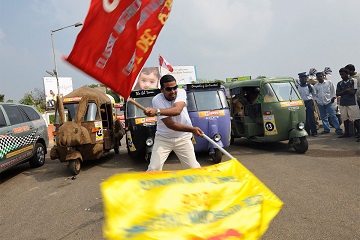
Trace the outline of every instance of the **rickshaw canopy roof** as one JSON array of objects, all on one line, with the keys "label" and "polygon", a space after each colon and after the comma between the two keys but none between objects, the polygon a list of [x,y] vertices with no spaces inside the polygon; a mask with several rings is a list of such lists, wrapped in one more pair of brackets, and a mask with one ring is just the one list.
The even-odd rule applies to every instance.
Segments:
[{"label": "rickshaw canopy roof", "polygon": [[261,78],[246,80],[239,81],[230,83],[228,87],[229,89],[229,90],[241,87],[253,87],[260,86],[266,83],[277,82],[288,81],[292,81],[293,83],[294,79],[291,77],[273,77],[269,78]]},{"label": "rickshaw canopy roof", "polygon": [[91,102],[95,102],[100,104],[109,103],[111,104],[111,99],[103,92],[93,88],[91,88],[87,86],[83,86],[71,92],[63,97],[63,101],[66,102],[70,102],[75,101],[79,102],[81,99],[85,98],[89,101]]}]

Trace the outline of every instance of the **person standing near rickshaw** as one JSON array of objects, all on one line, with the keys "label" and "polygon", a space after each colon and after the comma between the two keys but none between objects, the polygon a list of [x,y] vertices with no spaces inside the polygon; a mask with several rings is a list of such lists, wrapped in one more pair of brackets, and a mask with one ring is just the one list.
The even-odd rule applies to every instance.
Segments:
[{"label": "person standing near rickshaw", "polygon": [[191,140],[193,134],[200,137],[204,132],[199,127],[193,127],[189,115],[187,111],[186,94],[185,90],[179,89],[175,78],[171,75],[165,75],[160,79],[161,93],[155,96],[152,101],[153,108],[145,108],[144,112],[148,117],[157,116],[158,120],[154,143],[150,161],[147,171],[161,171],[165,162],[172,150],[174,151],[183,165],[187,168],[199,168],[201,167],[196,158],[193,144]]},{"label": "person standing near rickshaw", "polygon": [[338,71],[343,81],[338,82],[336,91],[336,95],[340,97],[340,110],[344,123],[345,133],[338,138],[342,138],[351,137],[350,125],[354,124],[357,130],[359,129],[360,119],[360,111],[357,105],[356,97],[357,85],[356,79],[350,78],[350,71],[346,68],[342,68]]},{"label": "person standing near rickshaw", "polygon": [[314,87],[316,92],[315,95],[315,100],[316,100],[324,128],[321,134],[325,134],[330,133],[330,126],[327,114],[328,114],[335,129],[336,134],[342,135],[342,130],[340,127],[339,121],[336,115],[334,106],[334,102],[336,98],[334,86],[332,82],[324,79],[324,72],[317,72],[316,77],[318,81]]},{"label": "person standing near rickshaw", "polygon": [[315,110],[313,98],[313,94],[316,94],[315,89],[311,84],[307,83],[308,77],[309,76],[305,73],[307,72],[303,72],[298,74],[300,83],[299,82],[298,90],[302,99],[304,102],[306,110],[306,120],[305,129],[308,133],[308,134],[312,136],[317,137],[317,128],[314,114]]}]

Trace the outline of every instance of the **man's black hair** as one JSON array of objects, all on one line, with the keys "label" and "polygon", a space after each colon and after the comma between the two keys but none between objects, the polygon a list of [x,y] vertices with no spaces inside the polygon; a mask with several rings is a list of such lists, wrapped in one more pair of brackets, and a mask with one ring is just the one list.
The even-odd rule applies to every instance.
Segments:
[{"label": "man's black hair", "polygon": [[349,64],[344,67],[349,70],[351,72],[355,72],[355,66],[353,64]]},{"label": "man's black hair", "polygon": [[160,85],[162,89],[164,87],[164,83],[171,82],[175,81],[176,83],[176,79],[172,76],[173,75],[167,74],[163,76],[162,76],[160,80]]},{"label": "man's black hair", "polygon": [[339,73],[343,72],[347,74],[350,74],[350,70],[348,68],[344,67],[342,68],[340,68]]}]

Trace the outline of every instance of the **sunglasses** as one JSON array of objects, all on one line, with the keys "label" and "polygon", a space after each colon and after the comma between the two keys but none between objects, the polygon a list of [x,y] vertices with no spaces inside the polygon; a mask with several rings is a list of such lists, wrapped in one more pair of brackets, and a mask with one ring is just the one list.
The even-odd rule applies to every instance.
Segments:
[{"label": "sunglasses", "polygon": [[168,92],[171,92],[172,90],[176,91],[178,89],[178,85],[177,85],[173,87],[165,87],[164,90]]}]

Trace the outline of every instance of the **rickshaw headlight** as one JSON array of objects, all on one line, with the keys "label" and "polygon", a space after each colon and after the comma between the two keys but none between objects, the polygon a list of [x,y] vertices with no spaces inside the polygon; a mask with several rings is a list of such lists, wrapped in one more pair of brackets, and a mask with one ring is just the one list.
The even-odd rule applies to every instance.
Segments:
[{"label": "rickshaw headlight", "polygon": [[305,124],[303,122],[299,122],[297,127],[298,127],[299,130],[303,130],[305,128]]},{"label": "rickshaw headlight", "polygon": [[219,142],[221,139],[221,135],[217,133],[217,135],[216,133],[213,137],[213,139],[215,142]]},{"label": "rickshaw headlight", "polygon": [[148,138],[146,141],[146,145],[149,147],[153,145],[154,142],[152,138]]}]

